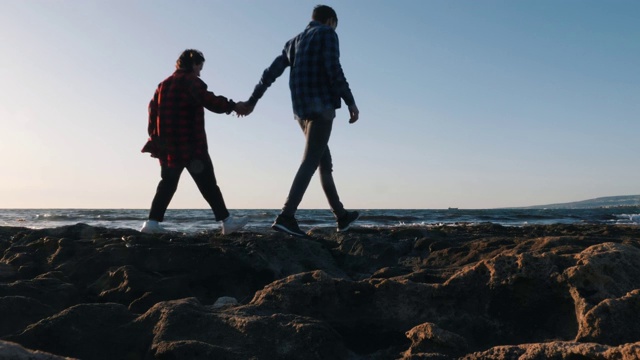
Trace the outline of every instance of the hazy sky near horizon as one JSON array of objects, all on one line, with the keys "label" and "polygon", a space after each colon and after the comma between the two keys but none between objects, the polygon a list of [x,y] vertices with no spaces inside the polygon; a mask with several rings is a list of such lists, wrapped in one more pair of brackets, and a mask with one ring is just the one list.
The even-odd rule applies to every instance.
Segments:
[{"label": "hazy sky near horizon", "polygon": [[[360,121],[350,126],[346,107],[338,110],[330,145],[334,161],[334,174],[343,203],[349,208],[492,208],[576,201],[603,196],[639,194],[640,106],[640,1],[549,0],[497,1],[373,0],[325,1],[337,11],[342,65],[360,110]],[[306,27],[316,0],[152,1],[5,0],[0,2],[0,119],[2,130],[0,134],[0,208],[149,208],[161,172],[157,160],[139,151],[146,140],[147,106],[158,83],[172,73],[177,56],[186,48],[200,49],[207,59],[201,77],[213,92],[239,101],[248,99],[261,74],[282,49],[285,42]],[[287,69],[259,102],[253,114],[246,118],[206,113],[206,128],[216,175],[229,208],[281,208],[303,152],[304,138],[292,116]],[[169,208],[208,208],[186,171]],[[316,175],[300,208],[328,208]]]}]

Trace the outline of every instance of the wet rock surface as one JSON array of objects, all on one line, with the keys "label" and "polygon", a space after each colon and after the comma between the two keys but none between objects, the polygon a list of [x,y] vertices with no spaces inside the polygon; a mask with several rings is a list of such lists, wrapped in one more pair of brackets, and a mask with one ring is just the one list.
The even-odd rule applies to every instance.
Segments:
[{"label": "wet rock surface", "polygon": [[21,359],[506,359],[640,359],[640,229],[635,227],[596,225],[558,225],[506,227],[492,224],[374,229],[358,227],[343,235],[316,228],[311,239],[292,238],[282,234],[245,232],[223,237],[217,233],[146,235],[133,230],[98,228],[81,224],[60,228],[36,230],[0,226],[0,358]]}]

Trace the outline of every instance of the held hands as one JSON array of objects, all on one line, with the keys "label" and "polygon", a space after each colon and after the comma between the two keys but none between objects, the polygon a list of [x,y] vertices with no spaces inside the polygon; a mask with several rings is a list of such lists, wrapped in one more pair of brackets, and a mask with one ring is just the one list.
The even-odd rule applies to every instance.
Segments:
[{"label": "held hands", "polygon": [[349,112],[350,116],[349,123],[352,124],[359,120],[359,111],[358,107],[354,104],[348,107]]},{"label": "held hands", "polygon": [[251,114],[254,109],[254,106],[249,104],[248,102],[239,102],[235,104],[234,112],[235,110],[237,116],[240,117],[246,116],[250,114]]}]

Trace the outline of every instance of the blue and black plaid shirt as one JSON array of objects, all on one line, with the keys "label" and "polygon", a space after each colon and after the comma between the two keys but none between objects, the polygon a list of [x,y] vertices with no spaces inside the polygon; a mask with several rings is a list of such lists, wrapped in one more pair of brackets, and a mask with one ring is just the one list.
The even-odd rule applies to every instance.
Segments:
[{"label": "blue and black plaid shirt", "polygon": [[309,119],[327,110],[340,108],[342,98],[348,106],[356,104],[339,61],[339,39],[333,28],[316,21],[311,21],[304,31],[286,43],[282,52],[263,73],[260,81],[255,88],[249,102],[254,106],[267,89],[284,71],[287,67],[291,67],[289,84],[291,93],[294,115],[302,119]]}]

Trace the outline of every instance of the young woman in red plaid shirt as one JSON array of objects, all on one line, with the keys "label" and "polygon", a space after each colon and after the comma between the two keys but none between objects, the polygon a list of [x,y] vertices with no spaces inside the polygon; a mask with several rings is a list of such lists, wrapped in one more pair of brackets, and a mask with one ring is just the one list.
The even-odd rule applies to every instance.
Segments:
[{"label": "young woman in red plaid shirt", "polygon": [[159,233],[167,231],[158,224],[163,221],[166,210],[176,190],[182,172],[186,168],[213,211],[216,221],[222,221],[222,234],[226,235],[239,230],[247,223],[247,218],[230,216],[215,177],[213,165],[209,154],[204,123],[204,109],[220,114],[224,113],[229,114],[236,109],[236,102],[207,90],[207,84],[199,77],[205,61],[203,54],[199,50],[188,49],[182,53],[176,63],[176,71],[160,83],[149,105],[148,135],[149,139],[141,151],[150,153],[152,157],[158,158],[161,166],[161,179],[152,203],[148,219],[143,225],[141,232],[148,233]]}]

